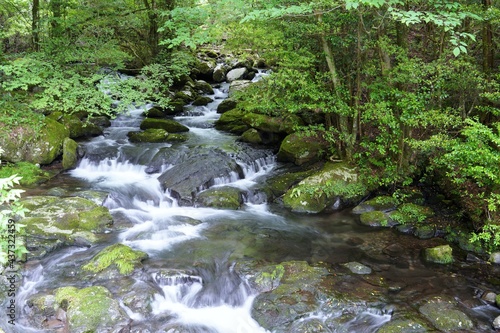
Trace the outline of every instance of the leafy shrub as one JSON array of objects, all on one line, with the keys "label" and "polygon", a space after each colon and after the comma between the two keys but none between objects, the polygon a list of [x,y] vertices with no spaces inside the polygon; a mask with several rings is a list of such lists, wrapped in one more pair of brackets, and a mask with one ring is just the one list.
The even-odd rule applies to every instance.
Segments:
[{"label": "leafy shrub", "polygon": [[[24,240],[22,236],[24,225],[17,223],[16,220],[20,217],[24,217],[26,210],[19,201],[21,195],[23,190],[12,188],[19,183],[20,179],[16,174],[5,178],[0,178],[0,265],[4,266],[8,263],[11,268],[16,260],[20,260],[27,251]],[[2,152],[0,147],[0,153]]]}]

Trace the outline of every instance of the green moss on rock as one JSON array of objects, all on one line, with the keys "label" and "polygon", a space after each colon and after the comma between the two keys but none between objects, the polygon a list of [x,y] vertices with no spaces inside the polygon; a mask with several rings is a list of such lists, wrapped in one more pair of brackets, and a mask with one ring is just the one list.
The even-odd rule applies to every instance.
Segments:
[{"label": "green moss on rock", "polygon": [[264,132],[275,133],[285,133],[290,134],[294,132],[294,128],[299,125],[303,125],[302,120],[298,116],[292,115],[283,118],[279,117],[271,117],[266,115],[253,113],[246,113],[243,118],[243,122],[249,126]]},{"label": "green moss on rock", "polygon": [[432,263],[445,264],[449,264],[453,262],[453,256],[452,252],[453,252],[452,248],[448,245],[443,245],[432,248],[428,248],[424,250],[424,259],[428,262]]},{"label": "green moss on rock", "polygon": [[78,144],[73,140],[69,138],[65,138],[63,142],[63,148],[62,165],[64,170],[67,170],[75,167],[77,163],[78,159]]},{"label": "green moss on rock", "polygon": [[358,176],[356,169],[349,166],[343,163],[337,163],[327,162],[321,170],[306,178],[297,185],[287,191],[283,198],[285,206],[296,212],[318,213],[322,211],[327,207],[332,205],[338,200],[344,201],[355,200],[359,197],[366,195],[367,189]]},{"label": "green moss on rock", "polygon": [[157,128],[151,128],[144,131],[134,131],[127,134],[131,142],[142,143],[140,142],[156,143],[167,142],[169,133],[166,130]]},{"label": "green moss on rock", "polygon": [[20,184],[23,185],[32,185],[38,183],[44,182],[50,178],[50,174],[44,171],[38,166],[32,163],[28,162],[20,162],[13,164],[5,164],[0,166],[0,178],[7,178],[15,174],[21,177]]},{"label": "green moss on rock", "polygon": [[37,164],[49,164],[55,160],[62,152],[62,148],[63,140],[69,136],[69,131],[61,124],[54,120],[49,118],[45,118],[41,128],[37,133],[30,126],[13,128],[5,135],[0,136],[0,145],[3,149],[2,160],[10,162],[16,162],[25,161]]},{"label": "green moss on rock", "polygon": [[189,131],[189,128],[173,120],[169,119],[159,119],[145,118],[139,127],[143,130],[152,129],[162,129],[170,133],[185,132]]},{"label": "green moss on rock", "polygon": [[410,319],[396,319],[389,322],[383,325],[376,333],[424,333],[428,332],[427,328],[421,323],[417,321]]},{"label": "green moss on rock", "polygon": [[197,206],[225,209],[232,209],[234,210],[239,209],[243,201],[241,193],[239,189],[232,187],[227,186],[225,187],[220,187],[209,189],[200,193],[197,197],[195,202]]},{"label": "green moss on rock", "polygon": [[298,165],[315,162],[321,160],[326,154],[330,145],[321,139],[320,135],[316,133],[309,135],[293,133],[289,135],[282,141],[277,157],[280,162],[292,162]]},{"label": "green moss on rock", "polygon": [[375,227],[386,227],[390,226],[388,217],[384,212],[380,211],[373,211],[369,212],[366,212],[360,215],[360,220],[361,224],[368,226]]},{"label": "green moss on rock", "polygon": [[66,310],[67,320],[69,324],[70,331],[74,333],[84,333],[100,331],[101,332],[113,329],[120,324],[126,324],[128,318],[116,300],[112,299],[111,293],[105,288],[101,286],[94,286],[82,289],[69,286],[57,289],[55,293],[56,301],[62,309]]},{"label": "green moss on rock", "polygon": [[258,130],[252,128],[244,132],[241,137],[241,141],[253,144],[260,144],[262,143],[262,139],[260,135]]},{"label": "green moss on rock", "polygon": [[424,305],[420,306],[419,311],[434,327],[443,332],[451,332],[471,330],[474,328],[474,324],[467,315],[459,310],[458,309],[455,301],[437,297],[427,301]]},{"label": "green moss on rock", "polygon": [[250,128],[243,120],[243,116],[245,115],[245,112],[237,109],[233,109],[222,114],[220,118],[216,121],[215,126],[217,129],[237,134],[241,134]]},{"label": "green moss on rock", "polygon": [[89,200],[77,197],[67,197],[38,196],[34,197],[28,197],[21,200],[24,206],[29,210],[22,222],[26,227],[26,231],[28,234],[28,243],[35,248],[35,238],[41,241],[37,243],[39,248],[33,251],[42,253],[54,250],[53,243],[55,241],[68,245],[89,245],[95,243],[98,239],[94,233],[101,233],[113,224],[113,219],[107,208],[100,206]]},{"label": "green moss on rock", "polygon": [[148,255],[141,251],[134,250],[127,246],[122,244],[115,244],[108,247],[101,251],[89,261],[82,269],[96,273],[100,272],[114,264],[122,275],[127,275],[140,265],[142,260],[146,259]]}]

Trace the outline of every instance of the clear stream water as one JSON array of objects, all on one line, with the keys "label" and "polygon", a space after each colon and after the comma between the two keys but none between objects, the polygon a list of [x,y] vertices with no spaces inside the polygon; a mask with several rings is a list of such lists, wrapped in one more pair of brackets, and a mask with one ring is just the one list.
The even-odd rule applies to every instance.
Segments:
[{"label": "clear stream water", "polygon": [[[435,244],[435,240],[423,241],[385,229],[381,230],[360,226],[350,211],[313,215],[293,214],[277,205],[267,203],[257,190],[267,177],[280,172],[284,166],[276,161],[271,151],[256,149],[236,141],[237,137],[215,130],[212,125],[219,116],[216,112],[217,105],[228,96],[228,83],[215,86],[214,102],[202,107],[187,106],[184,115],[175,118],[190,128],[187,142],[171,144],[133,144],[128,141],[127,132],[139,129],[144,107],[135,108],[117,118],[103,135],[83,143],[88,153],[75,170],[60,175],[39,188],[31,190],[27,194],[42,194],[54,186],[70,190],[83,189],[101,190],[109,193],[104,205],[110,209],[118,228],[109,234],[105,243],[91,248],[72,247],[59,250],[40,261],[28,264],[16,303],[20,305],[18,325],[14,328],[1,322],[0,326],[8,332],[38,332],[24,325],[24,302],[33,294],[63,286],[86,287],[88,283],[77,278],[76,268],[109,244],[119,242],[148,253],[150,257],[145,263],[145,270],[158,285],[152,306],[153,317],[146,318],[144,313],[134,312],[121,303],[139,332],[154,332],[168,321],[182,324],[186,327],[204,327],[191,332],[230,333],[251,333],[270,332],[259,325],[251,316],[252,302],[257,294],[243,277],[236,273],[232,263],[241,259],[275,263],[292,260],[303,260],[312,264],[322,262],[334,266],[351,261],[359,261],[371,266],[375,275],[403,291],[389,295],[391,303],[366,308],[344,325],[342,332],[374,332],[384,323],[390,320],[400,305],[407,305],[423,295],[448,295],[466,303],[480,332],[492,332],[490,325],[499,310],[479,302],[476,290],[487,287],[473,271],[474,264],[463,260],[452,266],[426,266],[420,259],[420,249]],[[213,186],[234,186],[248,194],[241,210],[230,210],[180,206],[168,191],[163,191],[157,177],[173,165],[162,165],[156,170],[149,169],[148,164],[160,150],[176,151],[199,148],[208,149],[217,147],[234,154],[244,174],[233,173],[215,180]],[[252,160],[237,158],[242,149],[258,157]],[[327,319],[332,314],[316,312],[305,318]],[[158,273],[163,269],[173,269],[179,273],[165,277]],[[397,254],[383,251],[397,244]],[[355,281],[349,288],[357,289]]]}]

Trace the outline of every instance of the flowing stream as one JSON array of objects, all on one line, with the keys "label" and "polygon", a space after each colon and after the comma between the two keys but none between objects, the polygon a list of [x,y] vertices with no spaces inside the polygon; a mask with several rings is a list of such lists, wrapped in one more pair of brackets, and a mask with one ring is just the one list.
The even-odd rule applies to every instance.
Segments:
[{"label": "flowing stream", "polygon": [[[156,287],[149,314],[133,310],[120,303],[132,321],[133,332],[261,333],[274,331],[280,327],[262,328],[252,317],[252,305],[258,293],[243,275],[235,270],[235,262],[254,262],[277,263],[293,260],[307,261],[311,264],[326,263],[336,268],[349,261],[361,261],[370,264],[378,278],[383,279],[395,290],[399,288],[404,291],[384,297],[385,303],[361,305],[351,319],[340,324],[338,332],[374,332],[382,325],[391,320],[399,305],[406,306],[418,295],[446,295],[473,303],[470,314],[478,324],[479,332],[490,332],[489,324],[499,311],[478,301],[474,294],[479,282],[468,276],[467,261],[452,267],[430,267],[423,264],[419,256],[420,250],[433,241],[423,241],[385,229],[377,230],[358,225],[355,216],[348,211],[316,215],[297,215],[268,202],[261,188],[267,178],[283,171],[285,167],[277,162],[272,151],[253,148],[237,141],[237,137],[215,130],[212,125],[219,116],[216,112],[217,105],[227,96],[229,84],[215,85],[214,101],[206,106],[187,106],[186,111],[175,119],[189,127],[188,140],[182,143],[134,144],[129,142],[127,133],[139,129],[145,107],[134,108],[115,119],[103,135],[84,143],[87,153],[76,169],[57,177],[45,186],[65,186],[69,188],[90,189],[109,193],[104,203],[114,217],[116,230],[108,234],[106,242],[90,248],[80,247],[64,248],[29,266],[24,273],[24,281],[17,299],[18,304],[22,304],[35,293],[64,286],[87,287],[89,282],[77,278],[76,269],[106,246],[118,242],[147,253],[149,257],[144,263],[144,272]],[[240,210],[216,209],[182,205],[171,192],[163,190],[157,177],[177,164],[157,163],[156,157],[191,151],[197,153],[200,159],[218,148],[233,157],[240,171],[221,175],[199,190],[227,186],[238,188],[244,195],[244,204]],[[335,317],[335,310],[312,312],[300,320],[318,319],[324,322]],[[1,326],[8,332],[38,332],[22,321],[24,311],[16,328]],[[367,281],[353,280],[346,291],[353,290]],[[381,250],[395,244],[400,244],[396,254]],[[130,287],[140,293],[139,280]],[[185,327],[178,331],[170,327]]]}]

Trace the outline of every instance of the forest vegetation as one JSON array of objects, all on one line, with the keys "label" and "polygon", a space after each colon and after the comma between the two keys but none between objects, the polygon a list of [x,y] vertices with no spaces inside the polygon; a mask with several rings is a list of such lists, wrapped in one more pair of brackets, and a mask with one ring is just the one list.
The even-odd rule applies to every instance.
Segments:
[{"label": "forest vegetation", "polygon": [[[395,195],[401,187],[421,183],[433,186],[460,206],[463,222],[490,251],[500,247],[500,81],[498,45],[500,10],[491,0],[473,1],[425,0],[321,0],[305,1],[283,0],[141,0],[0,0],[0,126],[5,129],[23,125],[38,129],[46,115],[56,111],[65,114],[87,113],[90,118],[102,115],[112,116],[121,111],[112,100],[152,102],[167,108],[170,104],[168,90],[180,77],[189,74],[198,53],[213,49],[244,59],[248,56],[259,57],[272,69],[272,75],[238,94],[239,107],[246,111],[274,116],[300,115],[312,121],[296,127],[298,133],[316,133],[329,143],[328,159],[340,159],[358,167],[368,184]],[[132,71],[138,75],[121,83],[118,92],[112,96],[102,94],[98,87],[111,71]]]}]

